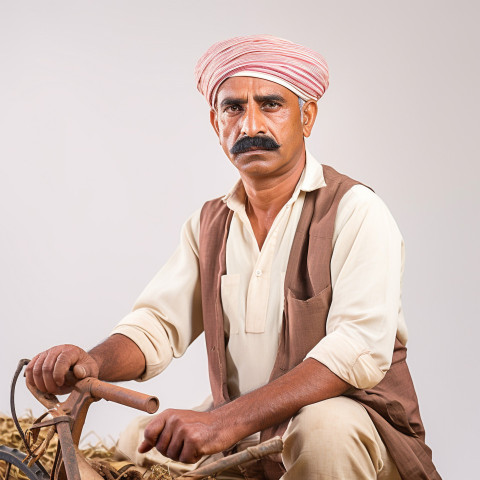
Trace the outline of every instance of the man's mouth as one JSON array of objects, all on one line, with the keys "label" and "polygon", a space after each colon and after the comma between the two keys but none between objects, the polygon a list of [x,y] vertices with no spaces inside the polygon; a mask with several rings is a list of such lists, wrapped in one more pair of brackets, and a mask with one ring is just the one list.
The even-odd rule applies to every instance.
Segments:
[{"label": "man's mouth", "polygon": [[252,137],[244,136],[239,139],[230,150],[230,154],[238,154],[247,152],[251,151],[262,150],[277,150],[280,146],[273,138],[266,136],[258,136]]},{"label": "man's mouth", "polygon": [[252,147],[245,150],[248,152],[251,151],[265,150],[264,148],[258,147]]}]

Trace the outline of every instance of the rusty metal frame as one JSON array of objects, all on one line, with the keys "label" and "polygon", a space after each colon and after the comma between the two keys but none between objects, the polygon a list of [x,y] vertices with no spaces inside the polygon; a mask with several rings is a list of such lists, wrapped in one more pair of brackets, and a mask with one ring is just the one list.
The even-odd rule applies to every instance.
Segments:
[{"label": "rusty metal frame", "polygon": [[[41,404],[47,408],[47,412],[39,418],[37,422],[30,427],[31,432],[46,427],[55,426],[59,441],[55,459],[50,476],[50,480],[81,480],[79,463],[83,469],[87,468],[95,478],[102,479],[86,462],[78,451],[78,445],[88,410],[91,404],[101,399],[114,402],[153,414],[158,410],[159,404],[157,397],[151,396],[89,377],[77,382],[69,396],[64,402],[60,402],[55,395],[42,392],[27,382],[27,387],[32,394]],[[197,480],[214,475],[235,466],[276,453],[280,453],[283,449],[283,442],[279,436],[238,453],[226,457],[178,477],[176,480]],[[28,360],[21,360],[16,373],[17,378],[22,368],[28,364]],[[25,440],[26,448],[30,455],[34,455]],[[12,400],[12,412],[15,412]],[[49,414],[51,418],[43,420]],[[25,438],[20,428],[21,437]]]},{"label": "rusty metal frame", "polygon": [[[158,398],[111,384],[89,377],[77,382],[69,396],[64,402],[60,402],[55,395],[42,392],[27,382],[27,387],[32,394],[47,410],[46,414],[52,418],[38,422],[31,426],[30,430],[34,431],[47,426],[55,426],[59,441],[53,468],[50,476],[51,480],[81,480],[78,464],[79,460],[78,445],[88,410],[91,404],[103,398],[108,401],[113,401],[149,413],[154,413],[158,410],[159,404]],[[26,364],[24,360],[19,364],[20,370]]]}]

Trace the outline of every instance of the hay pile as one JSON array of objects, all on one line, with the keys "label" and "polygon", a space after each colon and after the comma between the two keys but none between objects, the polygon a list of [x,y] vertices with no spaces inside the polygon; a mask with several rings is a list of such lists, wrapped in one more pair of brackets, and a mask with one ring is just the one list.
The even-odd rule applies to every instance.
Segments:
[{"label": "hay pile", "polygon": [[[115,446],[109,448],[100,440],[94,445],[90,445],[80,450],[82,454],[88,462],[101,476],[107,480],[174,480],[167,470],[160,465],[156,465],[143,473],[137,470],[133,464],[126,462],[119,462],[114,460]],[[11,418],[0,413],[0,445],[5,445],[9,447],[14,448],[26,453],[20,436]],[[41,459],[41,462],[49,473],[50,472],[54,461],[57,445],[57,439],[54,435]],[[26,416],[19,418],[19,422],[24,432],[34,423],[35,419],[30,411]],[[27,477],[16,469],[12,467],[9,478],[13,480],[27,480]],[[0,460],[0,478],[4,479],[6,471],[6,463]],[[45,437],[47,429],[42,429],[38,438],[36,444],[40,443]]]}]

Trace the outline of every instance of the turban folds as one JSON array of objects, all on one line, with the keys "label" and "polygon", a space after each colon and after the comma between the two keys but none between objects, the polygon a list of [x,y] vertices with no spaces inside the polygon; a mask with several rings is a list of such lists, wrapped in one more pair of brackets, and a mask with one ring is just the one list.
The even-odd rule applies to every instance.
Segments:
[{"label": "turban folds", "polygon": [[269,80],[284,86],[304,100],[318,100],[324,93],[328,87],[329,79],[328,67],[324,58],[316,52],[305,47],[283,39],[269,35],[253,35],[234,38],[219,42],[210,47],[199,60],[195,69],[195,75],[198,89],[206,98],[209,103],[213,108],[218,89],[222,82],[231,76],[249,76]]}]

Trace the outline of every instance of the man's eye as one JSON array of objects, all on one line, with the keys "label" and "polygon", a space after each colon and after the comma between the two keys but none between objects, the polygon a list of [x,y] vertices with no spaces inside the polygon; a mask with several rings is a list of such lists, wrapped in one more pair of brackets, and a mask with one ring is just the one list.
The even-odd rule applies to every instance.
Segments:
[{"label": "man's eye", "polygon": [[278,108],[280,106],[281,106],[279,102],[273,101],[271,101],[264,104],[264,107],[269,109]]},{"label": "man's eye", "polygon": [[241,111],[241,106],[237,104],[238,105],[230,105],[225,108],[225,111],[228,112],[236,112]]}]

